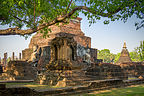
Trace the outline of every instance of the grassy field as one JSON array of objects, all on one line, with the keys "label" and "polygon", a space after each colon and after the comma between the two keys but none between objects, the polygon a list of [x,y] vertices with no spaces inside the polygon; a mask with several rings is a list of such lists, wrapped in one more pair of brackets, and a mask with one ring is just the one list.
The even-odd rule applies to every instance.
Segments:
[{"label": "grassy field", "polygon": [[97,91],[87,94],[81,94],[77,96],[144,96],[144,85],[135,85],[137,86],[133,86],[124,88],[120,88],[109,90],[101,91]]}]

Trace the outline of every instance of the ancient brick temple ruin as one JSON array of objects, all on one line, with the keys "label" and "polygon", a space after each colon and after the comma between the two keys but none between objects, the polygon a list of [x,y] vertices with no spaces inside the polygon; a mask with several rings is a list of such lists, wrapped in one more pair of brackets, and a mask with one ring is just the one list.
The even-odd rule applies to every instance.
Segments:
[{"label": "ancient brick temple ruin", "polygon": [[[97,49],[91,48],[91,38],[86,36],[85,35],[81,30],[80,26],[81,18],[77,18],[75,19],[71,19],[69,23],[70,24],[63,25],[62,23],[58,26],[54,25],[50,27],[52,31],[53,32],[49,33],[49,38],[43,38],[41,33],[38,33],[33,36],[29,45],[29,48],[26,49],[22,51],[22,59],[26,61],[31,62],[31,64],[37,68],[38,72],[41,73],[41,75],[36,79],[42,84],[47,84],[61,86],[61,83],[59,82],[64,82],[65,84],[62,83],[63,87],[64,85],[66,86],[71,84],[71,83],[75,84],[74,83],[72,79],[77,78],[82,79],[86,78],[84,71],[81,70],[84,70],[91,66],[95,66],[93,65],[92,65],[95,60],[97,60]],[[50,72],[46,72],[42,73],[44,69]],[[72,76],[77,75],[74,77]],[[77,81],[79,80],[74,80]]]},{"label": "ancient brick temple ruin", "polygon": [[[61,24],[58,26],[54,25],[50,27],[52,31],[53,32],[49,33],[49,38],[43,38],[41,33],[38,33],[32,37],[31,42],[30,40],[29,48],[22,51],[22,58],[23,60],[32,61],[31,56],[34,52],[34,49],[32,48],[36,47],[35,53],[37,54],[37,65],[39,69],[46,67],[44,66],[50,62],[56,61],[59,62],[62,60],[66,60],[66,62],[73,63],[72,65],[76,65],[77,67],[78,62],[82,61],[82,59],[87,62],[92,62],[97,59],[97,49],[91,48],[91,38],[84,35],[85,34],[81,31],[80,24],[81,18],[76,18],[78,19],[74,19],[70,20],[70,23],[65,25]],[[88,50],[89,52],[86,51]],[[89,58],[88,56],[89,54]],[[77,65],[76,63],[77,61]]]},{"label": "ancient brick temple ruin", "polygon": [[142,62],[133,62],[130,57],[128,50],[126,46],[126,42],[124,42],[123,49],[122,49],[120,57],[116,63],[118,65],[123,69],[130,79],[131,77],[134,78],[143,78],[144,76],[144,70],[143,72],[144,68],[144,63]]},{"label": "ancient brick temple ruin", "polygon": [[50,38],[42,38],[42,34],[38,33],[32,37],[31,41],[29,45],[29,48],[22,51],[22,59],[31,62],[37,69],[40,74],[38,76],[37,81],[41,84],[46,84],[60,86],[66,86],[81,85],[90,83],[86,81],[105,79],[109,79],[116,78],[126,79],[127,77],[125,76],[123,71],[119,66],[111,64],[98,64],[97,53],[97,49],[93,48],[91,48],[91,38],[84,35],[85,34],[81,31],[80,24],[81,18],[78,18],[70,20],[69,24],[64,25],[62,24],[59,26],[54,25],[50,27],[52,31],[53,32],[48,34]]},{"label": "ancient brick temple ruin", "polygon": [[[128,77],[136,77],[143,76],[143,72],[142,71],[144,68],[142,63],[134,62],[132,62],[129,56],[129,55],[125,42],[120,57],[116,64],[98,62],[102,60],[97,60],[97,49],[93,48],[91,48],[91,38],[86,36],[85,35],[81,30],[80,26],[81,18],[77,17],[76,19],[71,19],[69,23],[68,24],[64,24],[60,23],[59,26],[55,25],[50,26],[50,27],[52,31],[53,32],[49,33],[49,38],[43,38],[43,34],[39,32],[34,35],[31,40],[28,48],[22,51],[22,60],[14,60],[9,62],[7,67],[5,73],[1,73],[3,74],[0,78],[2,78],[6,80],[18,80],[33,79],[41,84],[45,84],[57,86],[71,86],[88,84],[92,81],[96,80],[111,79],[128,79]],[[21,59],[21,54],[20,57]]]},{"label": "ancient brick temple ruin", "polygon": [[130,57],[129,53],[126,46],[126,42],[125,41],[123,47],[119,60],[115,63],[119,64],[126,63],[132,63],[132,61]]},{"label": "ancient brick temple ruin", "polygon": [[[123,79],[127,79],[127,77],[124,73],[120,66],[112,64],[106,64],[98,63],[97,54],[97,49],[93,48],[91,48],[91,38],[86,36],[85,35],[81,30],[80,26],[81,18],[77,18],[75,19],[71,19],[69,23],[64,25],[61,22],[59,26],[55,25],[54,25],[50,27],[52,31],[53,32],[49,33],[49,38],[43,38],[42,34],[38,32],[38,33],[33,36],[31,40],[28,48],[22,51],[22,60],[16,61],[10,61],[7,68],[6,69],[6,73],[3,74],[2,78],[4,78],[7,80],[33,79],[41,84],[45,84],[59,86],[70,86],[88,84],[90,80],[91,81],[93,80],[110,79],[114,79],[118,78]],[[35,73],[37,72],[38,74]]]}]

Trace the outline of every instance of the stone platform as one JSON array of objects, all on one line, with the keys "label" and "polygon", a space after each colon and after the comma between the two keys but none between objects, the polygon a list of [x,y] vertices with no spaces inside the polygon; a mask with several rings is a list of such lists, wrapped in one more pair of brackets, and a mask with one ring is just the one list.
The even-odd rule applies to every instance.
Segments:
[{"label": "stone platform", "polygon": [[34,82],[34,80],[9,80],[5,81],[0,81],[0,83],[27,83]]},{"label": "stone platform", "polygon": [[144,79],[128,80],[112,79],[109,79],[105,80],[100,80],[91,82],[89,85],[85,86],[79,86],[69,87],[55,88],[45,89],[37,90],[36,92],[36,90],[24,87],[12,88],[4,88],[0,89],[0,95],[9,96],[14,96],[12,95],[17,96],[63,96],[79,94],[84,93],[89,93],[95,91],[101,90],[105,90],[113,88],[125,87],[133,85],[142,84],[144,84]]}]

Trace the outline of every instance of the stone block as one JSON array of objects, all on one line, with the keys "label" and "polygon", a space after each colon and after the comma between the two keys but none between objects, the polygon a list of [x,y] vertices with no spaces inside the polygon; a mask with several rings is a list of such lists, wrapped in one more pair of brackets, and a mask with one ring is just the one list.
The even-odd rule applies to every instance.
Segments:
[{"label": "stone block", "polygon": [[25,61],[10,61],[8,64],[7,68],[6,66],[6,71],[5,72],[1,78],[5,78],[5,80],[31,80],[36,78],[36,69],[35,69],[30,65],[31,64]]},{"label": "stone block", "polygon": [[22,50],[22,60],[25,60],[26,61],[30,59],[31,57],[32,51],[33,53],[32,49],[28,48],[24,50]]}]

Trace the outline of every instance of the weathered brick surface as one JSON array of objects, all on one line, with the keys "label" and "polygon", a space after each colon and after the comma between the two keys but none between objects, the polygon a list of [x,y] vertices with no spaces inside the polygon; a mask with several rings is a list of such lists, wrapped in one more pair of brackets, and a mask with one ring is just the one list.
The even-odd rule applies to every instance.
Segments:
[{"label": "weathered brick surface", "polygon": [[33,51],[31,50],[33,49],[28,48],[24,50],[22,50],[22,60],[29,60]]},{"label": "weathered brick surface", "polygon": [[91,61],[94,62],[95,62],[95,61],[97,58],[97,49],[91,48],[90,49]]},{"label": "weathered brick surface", "polygon": [[143,79],[144,75],[144,71],[143,73],[144,68],[144,64],[143,66],[141,62],[135,62],[129,63],[131,62],[127,63],[121,63],[120,65],[121,67],[125,72],[128,76],[129,77],[134,77],[139,78],[141,76]]},{"label": "weathered brick surface", "polygon": [[6,67],[5,73],[2,74],[2,76],[0,76],[0,79],[9,80],[30,80],[35,79],[36,74],[36,70],[33,68],[31,64],[25,61],[11,61],[7,64],[9,65]]},{"label": "weathered brick surface", "polygon": [[74,36],[75,41],[85,47],[88,45],[90,48],[91,46],[91,38],[84,35],[84,34],[81,30],[80,25],[80,21],[82,19],[77,18],[79,19],[77,19],[79,22],[76,22],[72,20],[71,19],[70,23],[65,25],[61,24],[59,25],[61,26],[57,26],[55,25],[48,27],[51,28],[52,32],[53,33],[49,33],[49,38],[43,38],[43,34],[39,33],[38,33],[32,37],[31,41],[29,45],[29,48],[31,48],[35,45],[38,45],[39,47],[50,46],[50,44],[51,40],[55,38],[56,36],[57,38],[56,34],[62,32],[62,33],[66,33],[73,34]]},{"label": "weathered brick surface", "polygon": [[89,67],[86,71],[86,75],[88,75],[92,77],[96,77],[94,78],[98,80],[109,79],[117,79],[115,78],[123,79],[127,79],[127,76],[123,70],[119,65],[116,65],[108,63],[102,63],[97,65],[96,65],[93,67]]},{"label": "weathered brick surface", "polygon": [[20,87],[18,88],[7,88],[4,90],[0,90],[0,96],[39,96],[37,92],[32,89],[24,87]]},{"label": "weathered brick surface", "polygon": [[126,42],[124,42],[124,44],[123,48],[121,52],[121,56],[120,57],[116,63],[118,64],[127,63],[132,63],[132,61],[130,57],[129,52],[126,46]]}]

